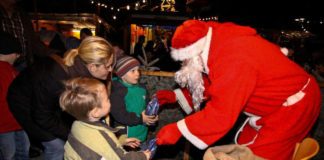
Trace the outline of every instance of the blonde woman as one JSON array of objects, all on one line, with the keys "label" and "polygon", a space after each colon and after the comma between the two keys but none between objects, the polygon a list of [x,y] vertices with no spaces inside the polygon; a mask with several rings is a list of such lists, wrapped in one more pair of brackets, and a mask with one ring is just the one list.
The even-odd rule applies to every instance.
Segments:
[{"label": "blonde woman", "polygon": [[114,61],[113,49],[110,43],[100,37],[92,36],[87,38],[80,44],[79,48],[68,51],[63,60],[54,56],[42,58],[39,62],[28,68],[19,75],[14,81],[9,89],[8,98],[10,109],[17,120],[27,132],[30,137],[42,143],[44,147],[44,159],[49,160],[58,159],[62,160],[64,151],[63,147],[68,135],[72,123],[74,119],[70,116],[62,111],[59,106],[59,95],[64,89],[62,81],[76,77],[88,77],[110,82],[111,78],[110,75]]}]

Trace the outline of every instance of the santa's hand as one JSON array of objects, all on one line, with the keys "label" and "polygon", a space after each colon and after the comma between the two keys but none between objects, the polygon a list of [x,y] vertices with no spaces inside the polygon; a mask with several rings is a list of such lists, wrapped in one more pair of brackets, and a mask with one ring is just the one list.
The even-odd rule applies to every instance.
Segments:
[{"label": "santa's hand", "polygon": [[171,90],[160,90],[155,93],[157,94],[155,94],[158,100],[159,106],[161,106],[165,104],[171,103],[175,103],[176,101],[176,97],[175,93]]},{"label": "santa's hand", "polygon": [[157,139],[156,141],[157,145],[172,145],[176,143],[180,138],[182,135],[178,128],[176,123],[172,123],[165,126],[160,129],[156,137]]}]

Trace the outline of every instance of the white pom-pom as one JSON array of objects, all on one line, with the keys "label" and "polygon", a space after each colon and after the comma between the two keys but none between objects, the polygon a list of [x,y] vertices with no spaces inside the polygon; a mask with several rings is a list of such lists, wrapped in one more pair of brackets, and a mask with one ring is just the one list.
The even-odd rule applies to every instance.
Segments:
[{"label": "white pom-pom", "polygon": [[281,49],[280,49],[282,53],[286,56],[288,56],[289,50],[285,47],[281,47]]}]

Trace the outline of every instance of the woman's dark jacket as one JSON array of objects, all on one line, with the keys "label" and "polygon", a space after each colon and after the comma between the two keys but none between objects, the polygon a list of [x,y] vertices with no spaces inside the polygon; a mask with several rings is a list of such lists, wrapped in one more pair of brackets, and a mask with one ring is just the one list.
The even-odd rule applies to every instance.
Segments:
[{"label": "woman's dark jacket", "polygon": [[92,77],[84,65],[80,61],[78,57],[73,67],[68,67],[67,73],[57,61],[49,57],[45,57],[23,71],[18,75],[9,88],[7,98],[9,105],[9,107],[14,116],[23,128],[28,134],[31,137],[42,142],[51,140],[58,138],[66,140],[72,123],[74,119],[73,117],[62,111],[59,105],[59,97],[64,88],[63,81],[73,77],[81,76],[86,77]]}]

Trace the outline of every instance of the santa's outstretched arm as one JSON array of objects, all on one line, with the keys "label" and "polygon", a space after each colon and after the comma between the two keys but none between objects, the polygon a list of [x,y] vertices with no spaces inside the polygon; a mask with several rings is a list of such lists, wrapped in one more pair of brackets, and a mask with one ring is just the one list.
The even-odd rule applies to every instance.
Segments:
[{"label": "santa's outstretched arm", "polygon": [[208,91],[210,94],[210,99],[206,104],[205,108],[175,123],[170,124],[162,128],[157,135],[159,145],[168,144],[175,144],[182,135],[199,149],[204,149],[218,140],[222,137],[232,128],[243,109],[256,84],[256,71],[247,65],[237,61],[238,64],[228,63],[222,64],[222,66],[214,67],[211,71],[209,77],[212,83],[211,84]]},{"label": "santa's outstretched arm", "polygon": [[[194,110],[194,106],[192,102],[192,97],[188,89],[186,88],[178,88],[174,90],[158,90],[155,95],[156,95],[157,98],[160,106],[164,106],[165,104],[178,103],[182,109],[187,115],[191,114]],[[208,78],[205,74],[203,77],[205,90],[204,95],[204,100],[208,100],[209,98],[208,92],[207,91],[210,85],[210,83]]]}]

